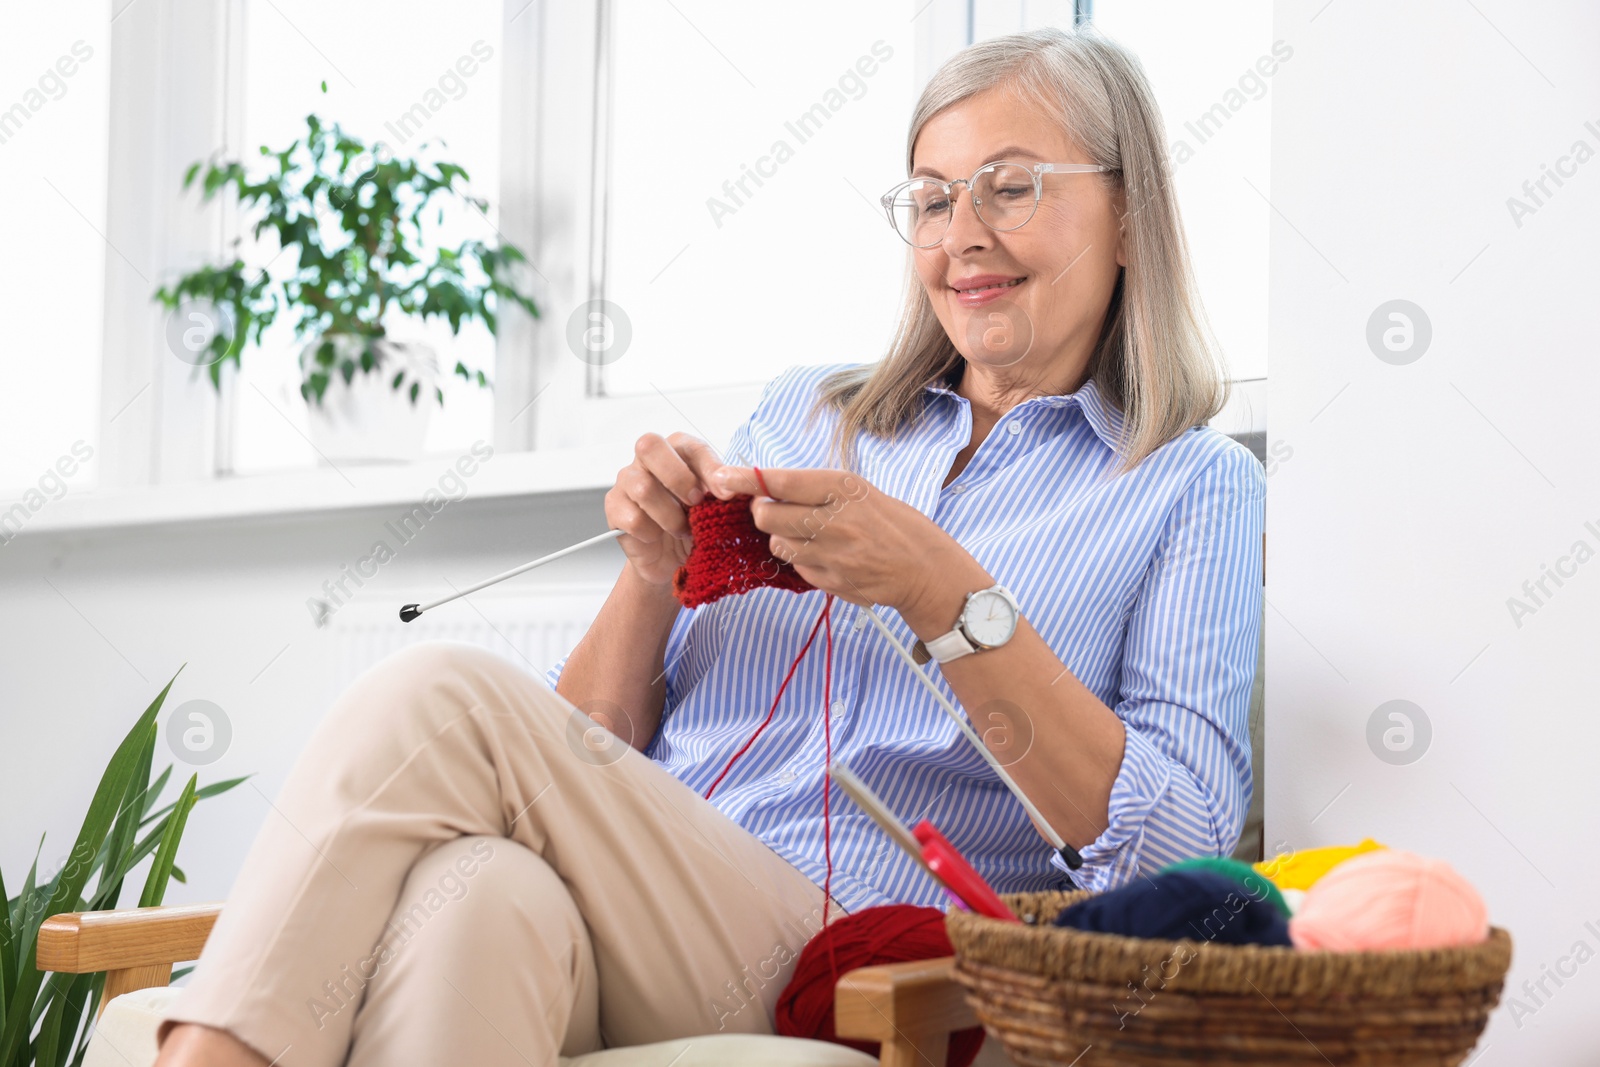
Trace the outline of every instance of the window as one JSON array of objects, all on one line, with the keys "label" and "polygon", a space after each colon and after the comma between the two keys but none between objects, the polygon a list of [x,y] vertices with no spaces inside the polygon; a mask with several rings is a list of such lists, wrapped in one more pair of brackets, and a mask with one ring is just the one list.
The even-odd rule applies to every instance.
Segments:
[{"label": "window", "polygon": [[31,5],[11,11],[11,18],[24,22],[0,37],[0,202],[6,205],[6,255],[0,259],[0,287],[6,306],[6,383],[0,394],[0,491],[8,501],[55,470],[55,464],[81,441],[66,481],[74,491],[94,485],[96,462],[77,466],[85,450],[98,451],[99,394],[104,264],[111,252],[105,244],[109,121],[109,2],[89,5]]},{"label": "window", "polygon": [[[495,219],[500,198],[502,45],[500,0],[474,0],[442,7],[434,0],[349,0],[334,5],[315,0],[247,0],[243,25],[240,129],[231,147],[248,166],[260,166],[259,145],[279,148],[305,135],[305,117],[312,112],[339,125],[369,144],[382,140],[397,154],[447,160],[468,170],[473,193],[491,202],[488,218],[474,211],[447,215],[430,237],[442,245],[456,245],[468,238],[496,240]],[[232,393],[233,472],[242,473],[317,463],[317,456],[304,436],[306,406],[299,393],[298,350],[287,316],[280,316],[258,349],[245,351],[242,372]],[[490,439],[494,394],[449,373],[457,360],[496,378],[495,339],[482,324],[468,324],[453,338],[445,322],[390,322],[393,339],[425,342],[438,353],[445,406],[421,397],[434,408],[425,447],[429,451],[461,451],[478,439]],[[292,256],[274,261],[275,243],[269,233],[261,245],[249,238],[250,219],[242,219],[244,260],[255,265],[271,261],[274,277],[293,272]]]},{"label": "window", "polygon": [[611,16],[610,197],[606,216],[605,293],[631,320],[631,347],[601,371],[597,391],[614,397],[765,381],[790,365],[875,360],[887,349],[900,304],[907,254],[877,205],[877,196],[904,176],[904,135],[918,88],[914,9],[900,0],[841,0],[799,8],[729,0],[616,0]]},{"label": "window", "polygon": [[[0,181],[13,202],[40,205],[11,217],[18,255],[5,266],[8,291],[34,312],[11,322],[13,351],[52,354],[16,362],[0,415],[0,483],[30,484],[82,435],[106,458],[93,474],[105,485],[153,484],[316,465],[298,387],[298,345],[280,321],[218,404],[168,353],[150,291],[245,234],[247,260],[267,263],[276,251],[247,237],[251,219],[217,208],[202,217],[176,187],[186,165],[215,150],[256,163],[258,146],[288,143],[313,111],[372,141],[465,165],[492,212],[445,219],[433,237],[443,243],[510,232],[533,257],[543,320],[490,336],[485,328],[391,323],[396,339],[430,343],[447,372],[459,360],[496,380],[491,393],[445,373],[446,406],[434,410],[427,450],[448,453],[489,437],[501,451],[617,443],[644,430],[686,426],[716,441],[742,419],[761,384],[788,365],[876,360],[889,344],[906,284],[906,251],[884,221],[875,197],[904,175],[904,136],[917,93],[938,64],[969,41],[1046,22],[1067,26],[1084,17],[1087,0],[824,0],[801,10],[723,0],[469,0],[444,7],[431,0],[235,0],[175,22],[133,3],[105,22],[30,8],[37,30],[0,41],[5,71],[45,73],[81,39],[91,54],[60,87],[14,79],[0,97]],[[1237,379],[1264,377],[1270,71],[1293,56],[1273,43],[1266,0],[1215,10],[1164,0],[1100,0],[1094,21],[1141,55],[1164,111],[1202,295]],[[603,366],[577,360],[568,340],[573,319],[596,294],[621,307],[632,325],[629,351]],[[71,124],[43,159],[40,125]],[[110,277],[111,287],[64,288],[56,279]],[[119,136],[110,136],[107,96],[119,99]],[[215,57],[216,62],[172,64],[169,55]],[[112,37],[125,58],[112,85]]]}]

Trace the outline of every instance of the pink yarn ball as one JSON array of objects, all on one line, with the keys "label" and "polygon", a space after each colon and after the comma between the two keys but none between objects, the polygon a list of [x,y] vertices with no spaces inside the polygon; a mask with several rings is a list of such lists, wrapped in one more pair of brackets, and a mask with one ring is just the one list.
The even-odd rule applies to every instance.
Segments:
[{"label": "pink yarn ball", "polygon": [[1334,867],[1307,891],[1304,900],[1289,924],[1290,938],[1297,948],[1307,950],[1352,951],[1441,948],[1482,942],[1488,935],[1487,906],[1472,885],[1445,861],[1398,850],[1385,850],[1354,857]]}]

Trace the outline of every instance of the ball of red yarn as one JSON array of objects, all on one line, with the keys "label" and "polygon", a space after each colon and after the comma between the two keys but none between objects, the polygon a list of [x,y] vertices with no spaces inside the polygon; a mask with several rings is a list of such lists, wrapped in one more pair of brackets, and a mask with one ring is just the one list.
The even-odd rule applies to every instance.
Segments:
[{"label": "ball of red yarn", "polygon": [[724,500],[710,495],[686,511],[694,546],[684,564],[675,573],[672,584],[676,598],[688,608],[760,587],[774,587],[799,592],[815,589],[788,563],[780,560],[770,552],[770,536],[755,526],[750,506],[753,496],[740,495]]},{"label": "ball of red yarn", "polygon": [[[834,965],[840,976],[859,967],[938,958],[953,954],[941,910],[931,907],[897,904],[861,909],[832,922],[808,942],[800,954],[792,978],[779,997],[775,1011],[775,1027],[779,1035],[831,1041],[877,1056],[879,1043],[839,1039],[834,1030]],[[952,1032],[947,1055],[948,1067],[969,1067],[977,1055],[986,1035],[982,1026]]]}]

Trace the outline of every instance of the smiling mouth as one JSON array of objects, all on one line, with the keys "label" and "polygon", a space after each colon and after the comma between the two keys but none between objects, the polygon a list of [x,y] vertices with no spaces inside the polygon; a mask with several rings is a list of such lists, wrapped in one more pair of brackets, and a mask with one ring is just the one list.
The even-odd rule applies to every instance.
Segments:
[{"label": "smiling mouth", "polygon": [[981,286],[973,288],[956,288],[955,291],[962,294],[972,294],[1013,287],[1021,284],[1026,278],[1017,278],[1006,282]]}]

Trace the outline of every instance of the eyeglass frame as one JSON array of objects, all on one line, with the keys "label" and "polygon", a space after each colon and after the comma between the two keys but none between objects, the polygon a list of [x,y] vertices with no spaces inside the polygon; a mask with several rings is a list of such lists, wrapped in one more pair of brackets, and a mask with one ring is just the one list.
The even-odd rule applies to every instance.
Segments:
[{"label": "eyeglass frame", "polygon": [[[940,182],[930,177],[911,178],[895,186],[879,198],[892,230],[910,247],[921,250],[935,247],[943,241],[949,227],[948,218],[945,230],[937,240],[927,245],[917,245],[900,232],[894,217],[895,196],[906,188],[922,182],[931,182],[953,200],[953,189],[958,184],[964,185],[971,199],[975,217],[994,232],[1014,232],[1027,224],[1035,215],[1042,197],[1042,175],[1049,173],[1080,173],[1113,172],[1116,168],[1104,165],[1069,163],[1036,163],[1030,166],[1013,160],[996,160],[979,167],[970,178]],[[993,226],[982,216],[974,188],[975,179],[984,171],[1006,165],[1022,168],[1029,173],[1034,189],[1034,202],[1028,216],[1015,226],[1003,230]]]}]

